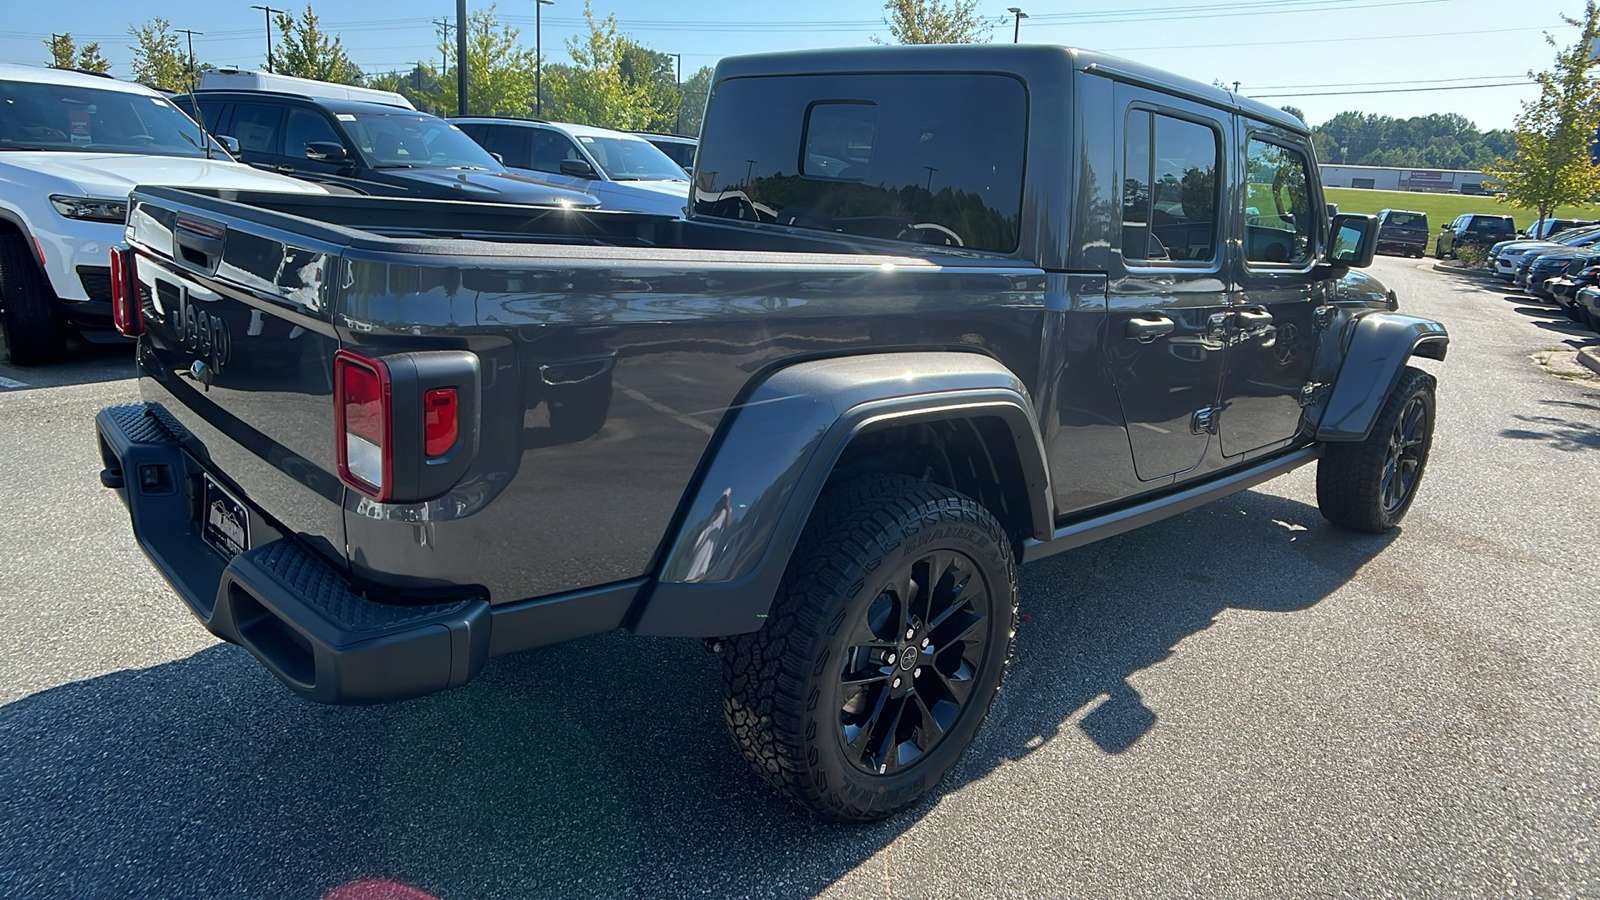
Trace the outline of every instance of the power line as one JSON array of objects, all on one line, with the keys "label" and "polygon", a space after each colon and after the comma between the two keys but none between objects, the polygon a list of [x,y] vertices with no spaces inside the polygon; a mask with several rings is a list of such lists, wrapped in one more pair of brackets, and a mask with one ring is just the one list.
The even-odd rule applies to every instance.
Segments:
[{"label": "power line", "polygon": [[1414,84],[1437,84],[1467,81],[1500,80],[1526,77],[1522,72],[1513,74],[1486,76],[1468,76],[1456,78],[1432,79],[1416,79],[1398,80],[1392,79],[1370,82],[1311,84],[1274,85],[1268,86],[1250,86],[1255,90],[1315,89],[1341,87],[1364,87],[1377,85]]},{"label": "power line", "polygon": [[1384,89],[1352,91],[1337,91],[1314,93],[1246,94],[1253,99],[1263,99],[1309,97],[1402,93],[1460,90],[1470,90],[1494,88],[1531,86],[1536,83],[1526,79],[1518,82],[1508,82],[1492,84]]}]

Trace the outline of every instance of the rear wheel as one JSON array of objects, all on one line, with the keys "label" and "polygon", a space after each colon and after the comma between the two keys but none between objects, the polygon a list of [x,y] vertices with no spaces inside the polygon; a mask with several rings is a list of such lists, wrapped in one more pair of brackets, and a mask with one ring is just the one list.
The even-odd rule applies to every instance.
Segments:
[{"label": "rear wheel", "polygon": [[54,293],[29,251],[26,240],[21,234],[0,234],[0,302],[4,307],[5,342],[12,363],[19,366],[39,365],[60,360],[66,353],[66,327],[60,315]]},{"label": "rear wheel", "polygon": [[877,819],[907,806],[940,781],[965,750],[989,710],[1009,658],[1016,625],[1016,569],[1006,532],[986,509],[958,492],[903,476],[869,476],[830,488],[818,502],[784,577],[765,628],[729,639],[722,655],[726,718],[741,752],[765,778],[795,802],[837,819]]},{"label": "rear wheel", "polygon": [[1325,518],[1337,525],[1375,535],[1389,531],[1403,518],[1413,500],[1428,459],[1434,424],[1434,377],[1419,369],[1407,366],[1367,439],[1356,443],[1331,443],[1326,447],[1317,471],[1317,493],[1319,508]]}]

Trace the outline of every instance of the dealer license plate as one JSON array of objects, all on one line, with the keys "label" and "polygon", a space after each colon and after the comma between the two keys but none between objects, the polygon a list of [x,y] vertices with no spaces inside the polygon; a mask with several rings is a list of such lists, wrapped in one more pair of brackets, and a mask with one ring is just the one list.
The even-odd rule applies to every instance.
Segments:
[{"label": "dealer license plate", "polygon": [[205,492],[202,529],[203,539],[225,558],[230,559],[249,548],[249,514],[244,504],[209,476],[204,476],[204,488]]}]

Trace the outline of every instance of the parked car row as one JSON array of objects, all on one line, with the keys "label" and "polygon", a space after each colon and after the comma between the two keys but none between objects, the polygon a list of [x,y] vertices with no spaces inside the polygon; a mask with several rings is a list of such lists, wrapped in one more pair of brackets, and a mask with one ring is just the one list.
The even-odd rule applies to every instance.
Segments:
[{"label": "parked car row", "polygon": [[1570,318],[1600,332],[1600,225],[1583,225],[1562,231],[1549,240],[1504,241],[1491,248],[1488,264],[1494,273],[1530,294],[1555,304]]},{"label": "parked car row", "polygon": [[92,342],[122,341],[112,317],[110,246],[121,239],[130,191],[140,184],[315,194],[348,194],[621,211],[681,217],[687,202],[696,139],[672,135],[640,135],[531,119],[473,118],[446,120],[415,109],[399,94],[262,73],[229,71],[207,72],[193,93],[171,97],[141,85],[79,72],[0,64],[0,269],[0,316],[11,361],[21,366],[59,360],[73,330]]}]

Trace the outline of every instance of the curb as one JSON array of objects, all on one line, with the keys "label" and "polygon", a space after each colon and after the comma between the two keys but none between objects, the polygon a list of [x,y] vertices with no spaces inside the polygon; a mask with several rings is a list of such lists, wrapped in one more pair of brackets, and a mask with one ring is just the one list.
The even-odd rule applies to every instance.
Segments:
[{"label": "curb", "polygon": [[1598,374],[1600,374],[1600,348],[1591,346],[1580,348],[1577,353],[1577,359],[1579,363]]},{"label": "curb", "polygon": [[1447,266],[1441,263],[1435,263],[1430,267],[1435,271],[1450,274],[1478,277],[1483,278],[1488,277],[1492,277],[1492,273],[1485,269],[1470,269],[1452,266]]}]

